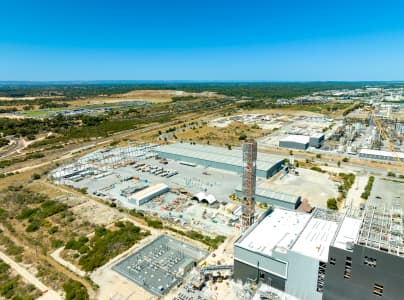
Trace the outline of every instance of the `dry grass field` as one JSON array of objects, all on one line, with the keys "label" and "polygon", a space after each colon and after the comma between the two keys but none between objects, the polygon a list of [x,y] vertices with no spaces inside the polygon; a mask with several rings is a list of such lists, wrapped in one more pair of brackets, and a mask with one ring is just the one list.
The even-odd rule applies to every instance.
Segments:
[{"label": "dry grass field", "polygon": [[180,131],[175,134],[178,140],[182,140],[186,142],[206,143],[220,145],[227,145],[238,146],[242,144],[241,136],[244,135],[248,137],[251,136],[255,138],[259,138],[270,133],[270,131],[261,129],[254,126],[251,126],[236,122],[233,122],[228,126],[224,128],[212,127],[205,125],[196,126],[190,129],[184,131]]}]

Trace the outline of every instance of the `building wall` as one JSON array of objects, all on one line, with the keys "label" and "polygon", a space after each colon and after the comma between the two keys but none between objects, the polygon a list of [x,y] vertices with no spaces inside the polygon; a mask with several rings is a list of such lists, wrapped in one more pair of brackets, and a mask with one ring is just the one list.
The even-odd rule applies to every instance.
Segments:
[{"label": "building wall", "polygon": [[289,250],[288,257],[288,278],[287,278],[285,291],[290,294],[303,300],[321,300],[323,295],[321,292],[317,292],[317,284],[319,264],[319,260],[314,258],[290,251]]},{"label": "building wall", "polygon": [[[359,245],[354,245],[353,252],[333,247],[330,247],[329,258],[325,277],[324,300],[339,300],[350,299],[361,300],[384,299],[392,300],[403,299],[404,291],[404,259],[400,257]],[[344,278],[346,256],[352,258],[350,278]],[[376,267],[371,267],[364,264],[365,256],[376,259]],[[383,286],[383,296],[378,296],[373,293],[375,283]],[[330,263],[331,258],[336,261],[334,265]]]},{"label": "building wall", "polygon": [[317,291],[317,284],[319,264],[318,260],[314,258],[290,251],[284,253],[273,251],[271,257],[239,247],[235,244],[234,253],[234,276],[236,280],[239,279],[244,282],[253,281],[257,280],[257,276],[260,276],[259,280],[298,298],[304,300],[321,300],[323,294]]},{"label": "building wall", "polygon": [[257,172],[257,176],[268,178],[270,178],[276,174],[279,170],[281,170],[284,163],[284,160],[282,160],[275,164],[269,169],[267,171],[265,175],[263,176],[258,175],[258,169]]},{"label": "building wall", "polygon": [[304,150],[306,150],[309,146],[309,144],[307,143],[302,143],[287,141],[279,141],[279,147],[291,149]]},{"label": "building wall", "polygon": [[[373,154],[360,153],[359,156],[359,157],[363,158],[376,159],[380,160],[395,161],[396,159],[392,156],[375,155]],[[401,161],[404,162],[404,158],[400,158]]]},{"label": "building wall", "polygon": [[254,267],[234,259],[234,278],[237,280],[241,280],[243,283],[251,281],[256,281],[259,275],[258,281],[269,285],[280,290],[285,291],[285,279],[270,273],[264,270],[256,268],[257,266]]},{"label": "building wall", "polygon": [[310,137],[309,141],[309,145],[312,147],[318,147],[323,143],[325,138],[323,134],[322,136],[318,137]]}]

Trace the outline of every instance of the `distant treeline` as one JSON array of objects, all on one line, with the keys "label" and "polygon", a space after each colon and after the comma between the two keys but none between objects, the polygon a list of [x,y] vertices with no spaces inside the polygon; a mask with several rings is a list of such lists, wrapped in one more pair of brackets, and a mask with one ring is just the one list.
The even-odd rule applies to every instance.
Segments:
[{"label": "distant treeline", "polygon": [[92,97],[100,95],[108,95],[124,93],[134,90],[152,89],[157,90],[167,89],[172,90],[181,90],[189,92],[197,92],[210,91],[215,92],[229,96],[240,97],[269,98],[290,98],[309,94],[313,92],[334,89],[349,89],[362,88],[367,86],[400,87],[404,86],[404,83],[386,82],[223,82],[179,82],[159,83],[155,82],[133,83],[121,83],[113,82],[111,83],[85,83],[81,84],[77,83],[29,84],[10,84],[4,83],[0,84],[0,96],[13,97],[23,97],[32,96],[41,97],[63,96],[63,100],[71,100],[83,97]]}]

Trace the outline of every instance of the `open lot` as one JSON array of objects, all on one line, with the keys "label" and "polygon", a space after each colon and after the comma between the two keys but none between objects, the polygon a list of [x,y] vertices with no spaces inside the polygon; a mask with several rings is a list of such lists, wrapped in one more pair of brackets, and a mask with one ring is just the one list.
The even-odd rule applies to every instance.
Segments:
[{"label": "open lot", "polygon": [[401,180],[388,177],[384,178],[380,177],[376,177],[373,185],[369,199],[374,201],[371,203],[375,203],[389,207],[393,206],[396,204],[400,204],[401,207],[404,207],[404,180]]},{"label": "open lot", "polygon": [[312,206],[322,208],[327,208],[327,199],[332,198],[336,198],[338,195],[338,183],[331,180],[327,173],[322,173],[306,169],[298,168],[299,175],[289,174],[283,176],[276,176],[269,180],[257,186],[261,188],[267,188],[279,192],[301,196],[303,199],[307,199]]}]

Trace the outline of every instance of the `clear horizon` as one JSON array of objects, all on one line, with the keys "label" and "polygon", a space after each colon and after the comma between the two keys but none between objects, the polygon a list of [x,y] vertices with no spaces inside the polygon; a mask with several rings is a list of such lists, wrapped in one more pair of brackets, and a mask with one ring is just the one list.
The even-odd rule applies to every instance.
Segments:
[{"label": "clear horizon", "polygon": [[84,1],[17,0],[0,4],[0,10],[5,12],[0,21],[0,81],[183,81],[206,82],[251,82],[404,81],[404,22],[401,15],[404,8],[403,1],[388,0],[383,2],[358,0],[354,2],[345,0],[334,3],[325,3],[319,0],[301,1],[214,1],[193,2],[178,0],[169,2],[160,0],[145,1]]}]

